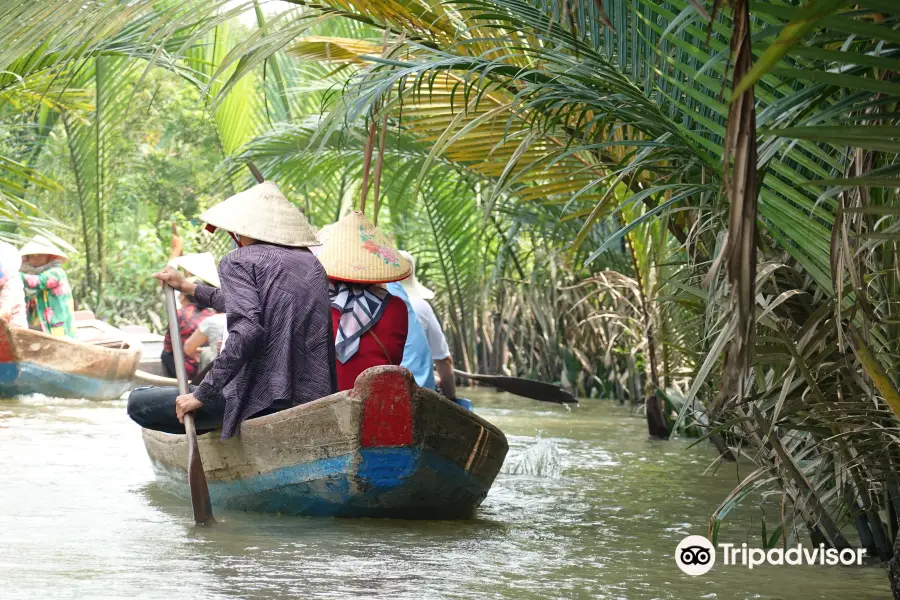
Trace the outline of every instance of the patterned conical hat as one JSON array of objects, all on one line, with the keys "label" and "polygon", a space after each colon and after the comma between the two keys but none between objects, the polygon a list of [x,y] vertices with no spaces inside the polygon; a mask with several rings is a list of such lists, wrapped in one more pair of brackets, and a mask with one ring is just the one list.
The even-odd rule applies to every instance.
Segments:
[{"label": "patterned conical hat", "polygon": [[301,211],[291,204],[273,182],[263,182],[245,191],[241,192],[210,208],[200,215],[200,219],[215,228],[221,228],[233,233],[250,237],[256,240],[285,246],[302,247],[318,245],[314,230]]},{"label": "patterned conical hat", "polygon": [[19,251],[20,256],[24,257],[29,255],[44,254],[53,255],[67,261],[69,257],[46,237],[39,235],[35,235],[32,239],[23,246]]},{"label": "patterned conical hat", "polygon": [[317,257],[324,267],[329,278],[348,282],[371,283],[385,283],[402,280],[408,276],[411,270],[410,262],[402,257],[382,232],[377,228],[360,212],[351,212],[329,228],[327,239]]}]

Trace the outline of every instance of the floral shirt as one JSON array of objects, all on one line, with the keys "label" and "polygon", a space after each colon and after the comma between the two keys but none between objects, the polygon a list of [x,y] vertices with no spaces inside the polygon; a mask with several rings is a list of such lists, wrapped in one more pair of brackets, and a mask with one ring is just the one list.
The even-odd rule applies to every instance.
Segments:
[{"label": "floral shirt", "polygon": [[[201,322],[210,316],[216,314],[216,311],[210,308],[202,309],[196,305],[189,304],[177,309],[177,316],[178,324],[182,345],[195,332]],[[198,361],[196,358],[185,355],[185,361],[186,371],[189,378],[193,377],[197,373]],[[163,347],[164,352],[172,353],[172,345],[170,332],[166,331]]]},{"label": "floral shirt", "polygon": [[76,337],[76,329],[74,323],[74,302],[71,288],[63,268],[58,266],[47,269],[39,274],[28,274],[22,273],[21,277],[28,305],[28,320],[30,325],[52,335],[61,336]]}]

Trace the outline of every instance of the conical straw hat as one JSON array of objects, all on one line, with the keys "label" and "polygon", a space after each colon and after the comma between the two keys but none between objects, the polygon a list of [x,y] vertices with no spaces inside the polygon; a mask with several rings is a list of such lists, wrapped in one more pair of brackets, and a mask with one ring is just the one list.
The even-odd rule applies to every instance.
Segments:
[{"label": "conical straw hat", "polygon": [[416,277],[416,269],[414,257],[409,253],[405,251],[400,251],[400,254],[410,262],[411,269],[410,274],[407,278],[401,281],[401,283],[410,298],[419,298],[427,301],[433,299],[435,295],[434,292],[419,282]]},{"label": "conical straw hat", "polygon": [[352,212],[344,217],[330,228],[324,246],[318,254],[318,258],[330,278],[342,281],[365,283],[385,283],[402,280],[409,275],[411,268],[408,260],[402,257],[381,231],[377,228],[360,212]]},{"label": "conical straw hat", "polygon": [[321,252],[328,239],[328,236],[338,223],[332,223],[323,226],[318,230],[316,235],[320,245],[316,247],[311,247],[310,250],[317,258]]},{"label": "conical straw hat", "polygon": [[301,211],[291,204],[273,182],[263,182],[210,208],[200,215],[200,219],[204,221],[215,228],[221,228],[233,233],[246,236],[262,242],[294,247],[305,247],[318,245],[314,230]]},{"label": "conical straw hat", "polygon": [[46,254],[55,256],[67,261],[69,257],[46,237],[40,235],[36,235],[19,250],[19,254],[23,257],[29,255]]},{"label": "conical straw hat", "polygon": [[220,288],[221,285],[216,265],[215,260],[212,254],[208,253],[198,253],[185,255],[171,260],[168,264],[174,268],[181,268],[215,287]]}]

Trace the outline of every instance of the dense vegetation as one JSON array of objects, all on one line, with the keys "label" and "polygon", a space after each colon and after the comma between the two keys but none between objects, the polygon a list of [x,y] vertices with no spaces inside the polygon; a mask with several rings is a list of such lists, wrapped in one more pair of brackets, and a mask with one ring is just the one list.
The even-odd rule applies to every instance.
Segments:
[{"label": "dense vegetation", "polygon": [[454,355],[466,369],[554,378],[586,392],[665,404],[675,427],[715,441],[724,460],[738,456],[756,465],[710,520],[712,535],[734,505],[751,494],[777,504],[778,518],[762,525],[766,545],[788,542],[803,534],[835,546],[865,546],[870,555],[890,560],[900,524],[898,428],[900,367],[899,180],[900,10],[887,0],[733,1],[728,7],[698,0],[448,0],[329,0],[261,5],[199,2],[41,2],[13,2],[0,23],[0,140],[0,188],[9,236],[45,229],[78,247],[82,299],[108,319],[148,320],[158,301],[144,274],[165,257],[171,221],[176,220],[194,248],[210,243],[190,220],[210,202],[251,181],[244,165],[250,159],[321,227],[359,203],[367,156],[375,156],[366,211],[419,259],[422,279],[439,291],[437,306],[453,337]]}]

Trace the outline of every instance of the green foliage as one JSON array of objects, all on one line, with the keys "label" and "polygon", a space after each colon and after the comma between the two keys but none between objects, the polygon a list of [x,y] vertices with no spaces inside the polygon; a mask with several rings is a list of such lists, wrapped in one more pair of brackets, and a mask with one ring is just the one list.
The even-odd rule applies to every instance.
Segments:
[{"label": "green foliage", "polygon": [[[177,222],[188,252],[202,249],[210,242],[200,235],[196,215],[215,200],[216,168],[222,157],[215,131],[205,112],[199,91],[167,73],[158,70],[144,77],[136,69],[123,75],[124,83],[118,82],[120,96],[128,105],[116,119],[104,125],[106,162],[98,164],[91,148],[97,132],[97,114],[63,116],[62,124],[51,131],[34,163],[40,171],[51,175],[62,187],[61,191],[42,191],[38,200],[44,211],[70,227],[60,230],[60,235],[79,250],[72,261],[72,279],[78,305],[91,308],[101,317],[114,322],[138,322],[158,327],[158,320],[147,316],[160,310],[160,300],[149,274],[163,266],[168,259],[172,224]],[[98,205],[97,187],[87,194],[85,180],[106,182]],[[73,155],[81,143],[86,152]]]},{"label": "green foliage", "polygon": [[[538,213],[540,233],[552,240],[561,231],[576,272],[625,240],[638,288],[631,298],[652,377],[661,361],[661,380],[685,393],[679,420],[726,437],[730,450],[756,462],[766,478],[737,489],[731,501],[776,486],[790,510],[785,538],[800,526],[838,546],[848,543],[840,529],[849,497],[868,514],[860,520],[876,539],[889,539],[883,517],[900,487],[893,475],[899,458],[889,451],[899,423],[894,411],[898,348],[897,195],[897,73],[899,12],[886,2],[777,2],[756,3],[748,27],[762,57],[741,84],[731,70],[732,14],[722,9],[709,23],[693,1],[457,0],[440,4],[378,0],[362,5],[335,2],[334,10],[357,10],[366,23],[387,32],[385,45],[372,35],[356,40],[318,38],[291,47],[294,54],[319,60],[335,47],[335,64],[354,65],[357,74],[318,131],[323,138],[387,114],[391,126],[428,151],[415,187],[426,190],[431,174],[451,167],[473,176],[491,191],[481,205],[492,218],[495,206],[515,206],[503,227],[514,227],[521,215]],[[727,162],[731,85],[754,90],[756,103],[742,141],[759,127],[758,149],[730,168],[758,172],[759,189],[744,190],[743,197],[759,233],[744,239],[754,249],[735,262],[725,230],[737,237],[737,220],[728,221]],[[530,269],[543,265],[521,295],[533,324],[509,321],[511,330],[527,335],[514,345],[520,355],[572,356],[558,346],[559,280],[519,242],[516,249]],[[722,363],[736,338],[750,346],[751,368],[723,379]],[[742,281],[741,311],[733,311],[731,283]],[[278,38],[273,30],[258,35],[257,48]],[[567,340],[576,340],[579,326],[565,325]],[[637,371],[642,358],[633,353],[625,357]],[[749,335],[755,308],[757,336]],[[890,546],[881,542],[878,553],[890,555]]]}]

